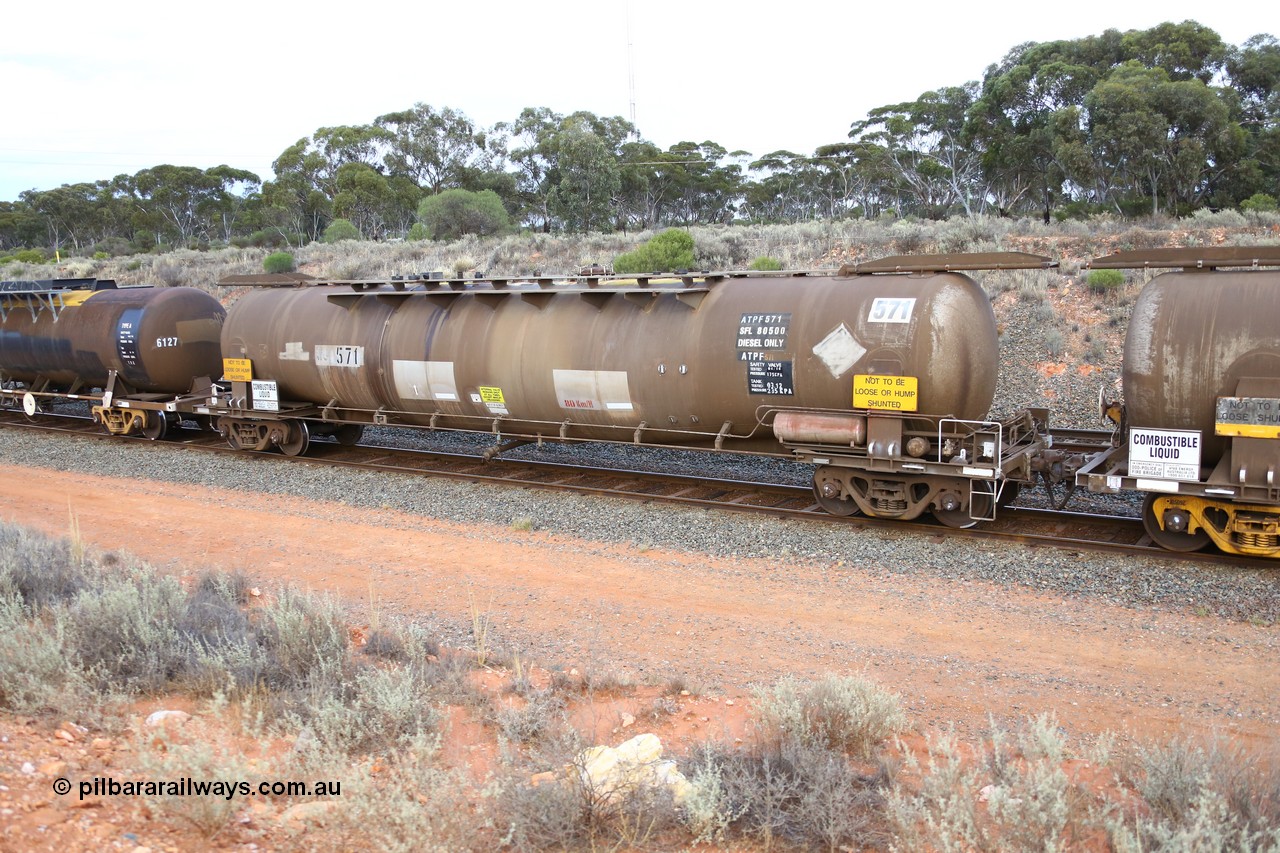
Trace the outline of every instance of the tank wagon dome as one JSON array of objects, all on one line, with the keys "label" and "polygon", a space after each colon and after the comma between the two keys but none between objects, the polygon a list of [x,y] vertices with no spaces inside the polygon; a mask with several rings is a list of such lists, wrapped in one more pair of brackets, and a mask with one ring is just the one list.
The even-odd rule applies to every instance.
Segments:
[{"label": "tank wagon dome", "polygon": [[79,280],[71,284],[55,281],[11,283],[0,294],[5,309],[0,317],[0,372],[4,379],[30,383],[44,379],[56,386],[105,387],[112,371],[129,388],[142,392],[179,393],[191,388],[193,377],[221,375],[220,331],[226,311],[212,295],[192,287],[117,288],[112,281]]},{"label": "tank wagon dome", "polygon": [[773,406],[850,409],[855,374],[909,377],[917,382],[913,404],[920,410],[979,420],[987,415],[995,393],[998,342],[994,314],[983,290],[962,272],[884,268],[878,274],[848,270],[783,274],[713,273],[663,279],[539,282],[496,280],[391,285],[255,287],[233,303],[222,331],[224,356],[251,360],[254,377],[278,382],[279,397],[348,409],[394,412],[406,423],[483,426],[487,419],[502,418],[504,432],[549,432],[568,423],[569,437],[630,440],[637,429],[681,443],[720,438],[773,441],[759,425],[760,412]]}]

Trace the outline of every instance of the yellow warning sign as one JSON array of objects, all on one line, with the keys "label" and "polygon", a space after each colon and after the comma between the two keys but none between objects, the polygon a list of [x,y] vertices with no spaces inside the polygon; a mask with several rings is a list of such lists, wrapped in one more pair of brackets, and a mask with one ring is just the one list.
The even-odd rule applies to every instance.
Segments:
[{"label": "yellow warning sign", "polygon": [[481,401],[487,404],[493,403],[500,404],[506,404],[501,387],[483,386],[479,386],[478,390],[481,397]]},{"label": "yellow warning sign", "polygon": [[224,376],[227,381],[240,382],[247,382],[252,381],[253,377],[252,372],[252,364],[250,359],[223,358],[224,372]]},{"label": "yellow warning sign", "polygon": [[916,412],[918,407],[918,378],[909,376],[875,375],[858,374],[854,376],[853,393],[853,407],[881,411]]}]

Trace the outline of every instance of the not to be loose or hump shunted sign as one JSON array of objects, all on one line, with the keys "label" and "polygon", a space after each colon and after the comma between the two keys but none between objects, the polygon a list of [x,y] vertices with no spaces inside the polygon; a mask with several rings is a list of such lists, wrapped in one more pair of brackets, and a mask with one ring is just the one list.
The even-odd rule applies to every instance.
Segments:
[{"label": "not to be loose or hump shunted sign", "polygon": [[1130,432],[1129,449],[1129,475],[1133,477],[1149,477],[1173,480],[1198,480],[1201,454],[1201,435],[1200,431],[1180,430],[1161,430],[1145,428],[1132,428]]}]

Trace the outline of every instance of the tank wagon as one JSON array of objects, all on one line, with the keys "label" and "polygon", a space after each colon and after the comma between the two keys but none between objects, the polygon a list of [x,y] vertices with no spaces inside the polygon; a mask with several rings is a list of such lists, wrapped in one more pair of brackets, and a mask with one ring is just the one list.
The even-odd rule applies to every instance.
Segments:
[{"label": "tank wagon", "polygon": [[1093,268],[1142,268],[1175,270],[1157,275],[1144,287],[1135,304],[1126,337],[1122,381],[1123,401],[1102,401],[1103,414],[1116,423],[1115,447],[1089,461],[1077,474],[1077,483],[1095,492],[1111,493],[1129,489],[1146,493],[1142,521],[1151,539],[1169,550],[1196,551],[1211,542],[1228,553],[1280,557],[1280,351],[1280,269],[1280,246],[1152,250],[1120,253],[1093,260]]},{"label": "tank wagon", "polygon": [[65,279],[57,280],[0,282],[0,402],[14,407],[20,401],[28,414],[35,414],[43,402],[54,399],[86,399],[94,402],[93,415],[115,434],[141,433],[158,439],[179,416],[181,396],[193,390],[193,382],[202,377],[205,389],[221,374],[220,333],[225,311],[213,296],[194,288],[118,288],[113,280]]}]

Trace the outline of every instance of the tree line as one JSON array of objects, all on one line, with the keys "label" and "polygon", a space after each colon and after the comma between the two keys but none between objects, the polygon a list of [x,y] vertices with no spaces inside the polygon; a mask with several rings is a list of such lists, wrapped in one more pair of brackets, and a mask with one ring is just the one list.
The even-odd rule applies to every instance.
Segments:
[{"label": "tree line", "polygon": [[208,169],[164,164],[107,180],[23,192],[17,202],[0,203],[0,250],[28,246],[111,253],[221,243],[280,245],[317,240],[338,220],[366,239],[490,233],[513,227],[552,232],[632,230],[731,222],[790,222],[841,217],[994,215],[1063,218],[1109,212],[1123,216],[1187,214],[1199,208],[1274,207],[1280,181],[1280,42],[1266,34],[1231,47],[1208,27],[1189,21],[1071,40],[1017,45],[978,80],[937,88],[910,102],[881,106],[851,125],[848,137],[805,154],[782,150],[757,156],[709,142],[685,141],[661,150],[624,118],[528,107],[517,118],[482,129],[459,110],[420,103],[360,126],[323,127],[285,149],[273,164],[273,180],[224,165]]}]

